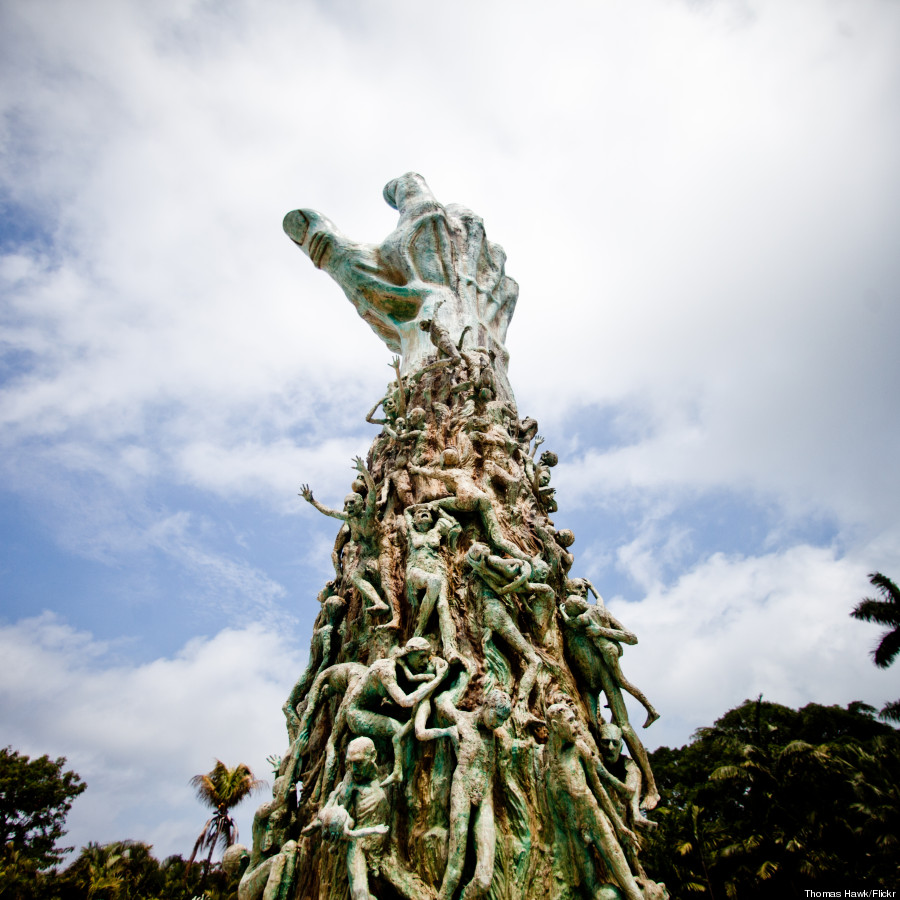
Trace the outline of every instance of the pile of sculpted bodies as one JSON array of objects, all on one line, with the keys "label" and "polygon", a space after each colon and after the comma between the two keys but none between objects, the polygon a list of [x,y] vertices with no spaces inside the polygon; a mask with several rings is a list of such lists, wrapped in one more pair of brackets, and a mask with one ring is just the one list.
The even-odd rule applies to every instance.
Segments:
[{"label": "pile of sculpted bodies", "polygon": [[[558,508],[550,478],[558,456],[545,450],[534,419],[520,418],[506,380],[504,349],[484,331],[463,328],[459,337],[439,323],[440,297],[426,316],[419,307],[410,314],[425,344],[415,343],[416,362],[404,370],[396,357],[392,382],[366,418],[382,428],[365,460],[356,458],[351,488],[339,509],[323,504],[305,484],[300,494],[321,513],[340,522],[332,553],[334,576],[321,590],[308,663],[284,704],[289,747],[280,760],[272,798],[255,813],[251,852],[238,845],[226,851],[225,866],[243,869],[239,900],[344,900],[519,898],[665,898],[665,888],[648,877],[640,862],[641,833],[655,826],[645,815],[659,800],[645,750],[622,697],[628,692],[646,709],[645,728],[658,718],[653,706],[621,671],[622,647],[638,641],[609,611],[589,580],[572,576],[574,535],[551,521]],[[313,214],[303,216],[294,239],[318,263],[337,259],[333,226],[316,232]],[[421,236],[429,209],[412,174],[400,194],[401,225]],[[436,258],[443,252],[440,231],[432,229],[432,243],[398,242]],[[448,260],[460,258],[467,231],[449,228]],[[402,203],[418,202],[417,220]],[[403,351],[410,352],[411,331],[406,328]]]}]

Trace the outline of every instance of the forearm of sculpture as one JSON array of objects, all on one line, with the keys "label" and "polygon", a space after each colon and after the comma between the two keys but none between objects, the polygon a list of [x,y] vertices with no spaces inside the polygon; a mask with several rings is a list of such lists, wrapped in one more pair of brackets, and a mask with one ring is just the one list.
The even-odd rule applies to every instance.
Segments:
[{"label": "forearm of sculpture", "polygon": [[428,682],[424,683],[409,695],[405,694],[397,683],[395,679],[385,684],[389,694],[394,701],[405,708],[409,708],[414,706],[423,699],[429,696],[437,687],[443,679],[447,672],[449,667],[445,660],[438,657],[434,657],[436,673]]},{"label": "forearm of sculpture", "polygon": [[365,463],[361,457],[356,457],[354,461],[356,471],[358,471],[365,481],[367,487],[366,510],[367,517],[370,518],[374,516],[376,507],[376,488],[374,480],[368,470]]},{"label": "forearm of sculpture", "polygon": [[390,364],[396,373],[397,384],[398,388],[398,404],[399,416],[406,417],[406,400],[404,387],[400,371],[400,358],[396,355]]},{"label": "forearm of sculpture", "polygon": [[638,642],[637,637],[632,633],[624,630],[600,626],[594,623],[590,623],[588,627],[588,632],[591,637],[598,637],[635,646]]},{"label": "forearm of sculpture", "polygon": [[628,637],[618,637],[610,638],[627,644],[634,645],[638,643],[637,636],[624,627],[613,615],[607,613],[607,618],[611,626],[621,635],[625,635]]},{"label": "forearm of sculpture", "polygon": [[338,519],[342,521],[346,521],[347,517],[345,513],[341,511],[328,508],[311,496],[304,498],[321,513],[327,516]]}]

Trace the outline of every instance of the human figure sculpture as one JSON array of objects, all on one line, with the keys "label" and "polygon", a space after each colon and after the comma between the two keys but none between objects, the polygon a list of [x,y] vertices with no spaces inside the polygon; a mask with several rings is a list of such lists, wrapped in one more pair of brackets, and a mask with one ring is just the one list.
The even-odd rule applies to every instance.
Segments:
[{"label": "human figure sculpture", "polygon": [[[607,657],[598,649],[596,640],[615,642],[637,643],[636,637],[621,627],[610,627],[613,623],[621,625],[604,610],[606,626],[577,618],[590,610],[584,594],[589,589],[584,579],[569,579],[566,586],[570,593],[560,606],[566,649],[581,680],[582,693],[596,727],[602,726],[602,718],[599,713],[598,693],[602,690],[607,700],[613,721],[620,727],[631,754],[643,772],[646,795],[642,803],[646,809],[653,809],[660,800],[646,751],[630,722],[622,693],[623,682],[633,688],[624,678],[618,665],[618,651],[604,647],[609,658],[615,653],[615,669],[607,666]],[[659,716],[639,691],[648,711],[646,728]]]},{"label": "human figure sculpture", "polygon": [[621,728],[613,723],[606,723],[600,726],[597,744],[604,767],[607,772],[625,786],[625,791],[620,790],[610,795],[621,817],[633,828],[656,829],[657,823],[646,818],[641,809],[641,790],[642,776],[640,768],[634,761],[622,753],[623,737]]},{"label": "human figure sculpture", "polygon": [[452,900],[463,872],[470,827],[476,854],[475,870],[472,879],[463,890],[462,897],[467,900],[486,896],[490,888],[494,866],[496,839],[493,802],[493,779],[496,766],[497,746],[496,733],[510,717],[512,709],[510,695],[498,690],[490,691],[476,710],[462,710],[457,707],[469,684],[471,673],[467,665],[451,689],[438,695],[434,702],[435,708],[452,724],[446,728],[425,728],[422,715],[416,720],[416,735],[419,740],[431,740],[447,736],[453,744],[457,758],[451,785],[449,814],[450,824],[447,864],[438,896],[442,900]]},{"label": "human figure sculpture", "polygon": [[[324,598],[320,596],[326,623],[314,631],[312,640],[308,665],[294,686],[283,707],[287,721],[289,737],[291,741],[296,739],[300,724],[296,709],[297,704],[306,696],[308,690],[320,672],[330,665],[336,652],[339,641],[338,628],[347,606],[346,602],[340,595],[330,594]],[[333,588],[332,582],[323,593]]]},{"label": "human figure sculpture", "polygon": [[[568,594],[560,609],[561,616],[568,627],[574,630],[585,630],[618,685],[637,699],[646,710],[648,715],[642,727],[647,728],[660,717],[658,713],[641,690],[627,680],[621,670],[619,660],[623,652],[622,643],[636,645],[638,641],[636,635],[626,629],[606,608],[602,598],[588,579],[568,579],[566,583]],[[586,590],[591,590],[597,600],[593,606],[586,600]]]},{"label": "human figure sculpture", "polygon": [[509,597],[526,584],[532,569],[528,562],[517,560],[505,560],[491,554],[489,549],[484,543],[474,542],[467,552],[465,561],[480,580],[481,620],[488,636],[496,632],[525,659],[526,667],[520,679],[516,695],[516,707],[520,712],[518,718],[527,719],[528,700],[541,664],[540,657],[518,628],[514,619],[514,610],[510,605]]},{"label": "human figure sculpture", "polygon": [[[341,520],[344,524],[339,533],[334,552],[336,576],[340,580],[346,573],[353,585],[369,602],[368,612],[393,612],[392,621],[381,627],[399,627],[399,612],[396,608],[392,592],[388,592],[392,602],[390,606],[382,600],[374,584],[368,578],[371,563],[383,582],[390,583],[380,527],[376,515],[376,489],[375,484],[362,459],[358,456],[354,461],[356,469],[365,481],[367,488],[366,499],[354,491],[345,497],[343,511],[331,509],[316,501],[308,485],[302,485],[301,496],[323,514]],[[352,558],[348,572],[341,567],[341,560],[345,546],[341,546],[342,539]]]},{"label": "human figure sculpture", "polygon": [[[368,671],[368,667],[361,663],[353,662],[337,663],[325,669],[315,679],[306,701],[306,705],[299,723],[297,737],[301,753],[305,753],[308,745],[311,724],[321,701],[335,694],[345,695]],[[333,727],[332,734],[338,729]]]},{"label": "human figure sculpture", "polygon": [[[346,697],[368,672],[368,667],[361,663],[347,662],[333,665],[319,674],[314,681],[306,701],[306,707],[301,717],[296,738],[290,746],[290,762],[287,772],[292,783],[296,782],[301,757],[307,754],[312,723],[321,702],[334,695],[342,695],[342,700],[338,707],[326,745],[324,772],[321,783],[329,790],[336,777],[338,761],[337,747],[346,727]],[[318,796],[318,788],[314,795]]]},{"label": "human figure sculpture", "polygon": [[[247,867],[242,876],[238,886],[238,900],[281,900],[288,897],[296,874],[297,844],[292,840],[285,841],[287,803],[291,792],[291,786],[286,775],[275,779],[272,799],[262,804],[255,813],[252,826],[252,849]],[[228,860],[228,869],[243,865],[246,849],[237,844],[238,849],[232,852]]]},{"label": "human figure sculpture", "polygon": [[409,410],[406,419],[406,430],[398,435],[398,440],[405,449],[411,460],[415,464],[419,464],[425,453],[428,440],[428,431],[426,425],[426,411],[421,407],[417,406]]},{"label": "human figure sculpture", "polygon": [[542,557],[550,567],[550,576],[554,578],[566,578],[574,562],[574,555],[567,549],[574,543],[575,535],[570,529],[557,529],[548,523],[546,519],[535,515],[531,520],[531,525],[543,545]]},{"label": "human figure sculpture", "polygon": [[[397,648],[390,657],[378,659],[368,669],[365,675],[345,697],[341,707],[346,709],[345,720],[350,730],[357,735],[391,739],[394,753],[394,765],[392,771],[383,781],[384,785],[401,781],[403,776],[402,751],[402,740],[411,729],[416,706],[432,694],[447,673],[448,663],[443,659],[433,655],[430,642],[421,637],[412,637],[403,648]],[[428,674],[429,678],[408,694],[399,686],[397,668],[401,663],[416,676]],[[403,723],[381,711],[384,701],[390,701],[404,708],[412,710],[412,716],[408,723]]]},{"label": "human figure sculpture", "polygon": [[[374,405],[366,415],[366,421],[370,424],[383,425],[390,425],[394,423],[399,414],[397,401],[392,393],[388,393]],[[383,418],[376,418],[375,414],[379,406],[381,406],[385,414]]]},{"label": "human figure sculpture", "polygon": [[[456,341],[452,338],[448,329],[437,321],[438,312],[445,301],[441,300],[436,304],[431,318],[419,320],[419,328],[428,335],[434,347],[441,352],[455,364],[464,366],[465,362]],[[459,344],[461,345],[466,330],[465,328],[459,339]]]},{"label": "human figure sculpture", "polygon": [[396,459],[393,467],[384,480],[381,493],[378,502],[379,507],[387,506],[392,486],[401,504],[405,507],[413,505],[415,501],[413,488],[408,469],[408,458],[402,453]]},{"label": "human figure sculpture", "polygon": [[419,590],[425,590],[419,609],[414,635],[421,636],[425,633],[432,613],[437,608],[439,628],[444,658],[448,661],[459,657],[457,646],[455,625],[450,611],[447,567],[440,553],[441,544],[446,539],[453,545],[461,530],[458,522],[441,509],[435,510],[421,506],[406,509],[404,513],[408,545],[406,576],[407,590],[411,608],[416,606],[416,595]]},{"label": "human figure sculpture", "polygon": [[503,537],[499,521],[494,510],[490,496],[476,483],[471,473],[460,465],[459,453],[453,448],[446,448],[440,456],[441,467],[433,467],[408,466],[412,473],[441,481],[453,495],[428,502],[427,506],[450,511],[475,512],[479,515],[489,540],[494,547],[511,556],[521,559],[528,559],[527,554],[510,541]]},{"label": "human figure sculpture", "polygon": [[637,836],[621,820],[597,772],[603,766],[592,753],[585,739],[574,711],[566,703],[555,703],[546,710],[546,719],[549,729],[549,738],[545,751],[548,791],[555,804],[556,827],[567,839],[571,858],[591,896],[597,896],[602,883],[591,855],[592,847],[598,852],[615,883],[627,900],[647,900],[636,881],[620,842],[638,844]]},{"label": "human figure sculpture", "polygon": [[320,828],[326,840],[346,843],[346,861],[351,900],[375,900],[369,889],[368,873],[371,867],[377,873],[383,849],[383,835],[387,834],[390,808],[386,793],[377,780],[377,753],[373,741],[367,737],[359,737],[349,742],[346,753],[346,774],[319,811],[314,822],[304,829],[305,834]]}]

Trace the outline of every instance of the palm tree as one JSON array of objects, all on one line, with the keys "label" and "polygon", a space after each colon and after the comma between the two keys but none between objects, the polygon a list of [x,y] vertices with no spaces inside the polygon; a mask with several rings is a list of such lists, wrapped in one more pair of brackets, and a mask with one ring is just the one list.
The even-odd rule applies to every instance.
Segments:
[{"label": "palm tree", "polygon": [[224,849],[236,842],[238,837],[237,827],[229,811],[253,792],[263,786],[264,782],[256,779],[249,767],[242,763],[233,768],[229,768],[217,758],[214,768],[209,773],[195,775],[190,781],[202,803],[215,810],[205,824],[195,844],[185,870],[185,880],[197,854],[202,848],[208,848],[201,888],[209,869],[213,852],[218,843]]},{"label": "palm tree", "polygon": [[[883,574],[877,572],[869,575],[870,583],[878,589],[882,599],[865,598],[859,602],[849,615],[859,620],[888,626],[888,630],[882,634],[878,643],[872,652],[873,662],[880,668],[887,668],[893,663],[900,651],[900,587]],[[900,722],[900,701],[894,701],[885,705],[880,712],[881,719]]]}]

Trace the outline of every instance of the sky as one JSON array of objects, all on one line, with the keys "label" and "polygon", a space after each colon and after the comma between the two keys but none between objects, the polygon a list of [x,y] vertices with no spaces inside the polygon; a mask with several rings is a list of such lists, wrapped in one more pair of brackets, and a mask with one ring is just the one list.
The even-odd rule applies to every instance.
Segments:
[{"label": "sky", "polygon": [[[339,503],[377,430],[363,419],[390,379],[390,354],[339,291],[281,232],[282,215],[298,206],[321,210],[355,239],[379,243],[397,220],[380,195],[386,181],[410,170],[422,173],[438,198],[476,210],[522,290],[507,342],[520,414],[537,418],[548,449],[558,452],[556,525],[576,531],[574,574],[589,577],[640,643],[625,655],[622,668],[662,713],[645,744],[679,746],[729,708],[756,696],[792,706],[863,701],[878,707],[900,695],[900,668],[879,672],[869,658],[880,629],[848,618],[874,570],[900,578],[900,354],[900,4],[893,0],[596,0],[423,3],[412,0],[156,0],[14,0],[0,5],[0,534],[0,741],[30,755],[64,756],[89,784],[70,811],[68,845],[128,838],[151,842],[157,855],[188,854],[206,818],[187,781],[219,759],[271,779],[266,757],[286,749],[282,703],[306,661],[318,591],[328,577],[335,526],[297,497],[304,481],[330,506]],[[243,841],[259,796],[237,809]]]}]

